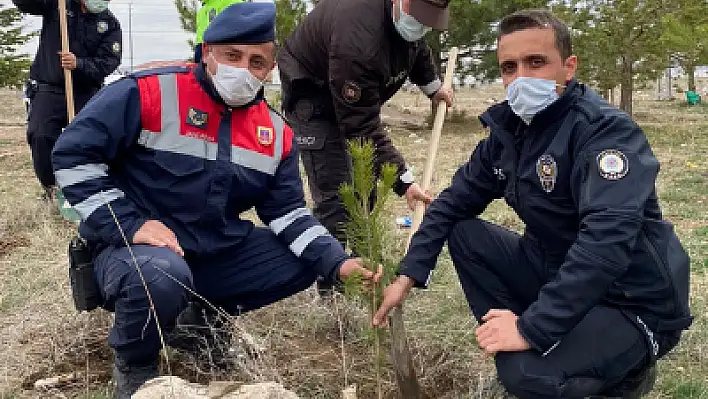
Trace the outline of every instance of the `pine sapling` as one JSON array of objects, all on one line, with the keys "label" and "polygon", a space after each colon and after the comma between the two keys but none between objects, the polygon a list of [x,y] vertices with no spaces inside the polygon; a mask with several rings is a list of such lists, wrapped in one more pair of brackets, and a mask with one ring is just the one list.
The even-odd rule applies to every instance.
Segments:
[{"label": "pine sapling", "polygon": [[[370,304],[370,317],[372,317],[381,304],[383,288],[391,282],[397,271],[397,263],[385,246],[391,242],[389,222],[383,213],[388,200],[392,197],[392,188],[396,178],[397,168],[390,164],[384,164],[377,179],[374,170],[374,147],[369,141],[353,140],[348,143],[353,164],[352,183],[341,185],[339,193],[349,217],[345,227],[347,238],[353,253],[362,258],[365,268],[376,274],[382,267],[382,275],[378,282],[369,287],[364,287],[361,283],[361,276],[353,276],[345,281],[345,294],[365,299]],[[376,328],[374,332],[374,358],[376,370],[377,391],[378,397],[382,398],[381,381],[381,345],[383,330]]]}]

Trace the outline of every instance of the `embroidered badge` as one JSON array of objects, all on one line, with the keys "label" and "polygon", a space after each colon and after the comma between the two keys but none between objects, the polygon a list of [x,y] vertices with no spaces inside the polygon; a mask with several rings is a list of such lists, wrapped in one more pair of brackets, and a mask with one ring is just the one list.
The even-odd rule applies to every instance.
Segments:
[{"label": "embroidered badge", "polygon": [[211,22],[213,21],[217,14],[216,9],[213,8],[209,10],[208,18],[209,22]]},{"label": "embroidered badge", "polygon": [[618,180],[627,175],[629,166],[627,157],[620,151],[612,149],[603,151],[597,156],[598,168],[600,176],[609,180]]},{"label": "embroidered badge", "polygon": [[355,83],[351,81],[345,81],[342,88],[342,96],[345,101],[349,103],[355,103],[360,99],[361,95],[361,88]]},{"label": "embroidered badge", "polygon": [[548,193],[552,192],[555,186],[557,175],[557,165],[555,160],[552,156],[548,154],[544,154],[538,159],[537,164],[537,172],[542,188]]},{"label": "embroidered badge", "polygon": [[271,128],[266,127],[258,126],[257,131],[257,137],[260,144],[265,145],[269,145],[273,143],[274,138],[273,133],[273,129]]},{"label": "embroidered badge", "polygon": [[121,46],[119,42],[114,42],[112,46],[112,51],[113,49],[114,53],[120,53],[121,49]]},{"label": "embroidered badge", "polygon": [[99,21],[97,25],[97,30],[99,34],[101,34],[105,33],[108,29],[108,23],[105,21]]},{"label": "embroidered badge", "polygon": [[197,128],[204,129],[206,128],[208,120],[208,113],[197,109],[193,107],[190,107],[187,114],[186,119],[186,124]]},{"label": "embroidered badge", "polygon": [[295,113],[298,118],[304,121],[309,121],[314,114],[314,110],[315,110],[313,102],[310,99],[305,98],[298,100],[295,106]]}]

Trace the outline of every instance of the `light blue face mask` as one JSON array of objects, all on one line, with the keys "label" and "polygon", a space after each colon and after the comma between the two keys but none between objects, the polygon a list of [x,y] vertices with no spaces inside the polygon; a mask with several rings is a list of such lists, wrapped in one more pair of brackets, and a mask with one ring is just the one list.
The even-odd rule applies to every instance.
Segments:
[{"label": "light blue face mask", "polygon": [[395,27],[403,39],[409,42],[414,42],[423,38],[426,33],[430,32],[432,28],[426,26],[417,21],[416,19],[406,13],[402,9],[402,0],[397,0],[399,12],[399,19],[393,21]]},{"label": "light blue face mask", "polygon": [[507,100],[512,110],[516,114],[528,125],[534,116],[541,111],[557,100],[559,97],[556,91],[556,81],[530,77],[517,77],[507,88]]},{"label": "light blue face mask", "polygon": [[104,11],[108,9],[108,5],[109,1],[107,0],[84,0],[84,4],[88,12],[96,14]]}]

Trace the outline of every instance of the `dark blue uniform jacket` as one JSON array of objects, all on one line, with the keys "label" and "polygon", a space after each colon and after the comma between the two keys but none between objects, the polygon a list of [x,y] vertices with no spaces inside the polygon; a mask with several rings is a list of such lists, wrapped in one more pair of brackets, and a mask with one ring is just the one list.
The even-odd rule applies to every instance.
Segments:
[{"label": "dark blue uniform jacket", "polygon": [[[77,67],[72,73],[72,82],[76,91],[92,91],[101,87],[106,76],[112,73],[120,65],[122,54],[122,32],[119,22],[109,10],[96,14],[81,11],[80,1],[69,0],[67,4],[67,16],[69,43],[69,49],[77,57]],[[61,49],[60,23],[57,0],[11,0],[21,12],[43,17],[42,28],[38,50],[30,70],[30,77],[38,82],[64,88],[64,74],[58,53]]]},{"label": "dark blue uniform jacket", "polygon": [[[98,92],[59,138],[53,152],[53,164],[57,180],[67,200],[82,218],[79,233],[89,241],[105,245],[124,246],[123,236],[114,219],[114,215],[129,240],[147,219],[160,220],[175,233],[190,265],[194,268],[214,254],[223,254],[236,248],[252,231],[254,224],[240,214],[254,208],[262,222],[303,262],[321,275],[332,279],[347,256],[340,244],[319,224],[306,207],[293,133],[280,116],[267,105],[261,94],[249,105],[236,108],[226,106],[216,93],[203,68],[174,67],[141,72],[113,83]],[[170,139],[160,138],[171,133]]]},{"label": "dark blue uniform jacket", "polygon": [[677,331],[688,327],[691,322],[688,305],[689,285],[689,259],[669,223],[663,220],[655,189],[659,165],[642,130],[624,113],[609,104],[589,88],[573,80],[561,98],[543,111],[527,126],[513,113],[506,102],[493,106],[479,118],[490,131],[489,136],[480,141],[470,159],[455,174],[451,184],[430,206],[401,266],[401,273],[414,279],[418,286],[427,286],[437,258],[455,222],[480,215],[491,201],[502,197],[524,222],[526,237],[540,243],[545,255],[546,283],[538,294],[538,299],[520,317],[518,324],[520,331],[533,347],[544,353],[558,343],[584,316],[591,308],[601,303],[615,305],[641,318],[655,332]]}]

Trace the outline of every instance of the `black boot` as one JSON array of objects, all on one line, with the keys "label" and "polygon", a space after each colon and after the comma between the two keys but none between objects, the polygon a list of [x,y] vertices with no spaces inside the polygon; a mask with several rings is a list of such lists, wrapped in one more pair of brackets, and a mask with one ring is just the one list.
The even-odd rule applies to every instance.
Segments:
[{"label": "black boot", "polygon": [[595,396],[591,396],[590,399],[638,399],[643,397],[652,391],[657,378],[656,365],[652,363],[652,365],[645,367],[638,372],[629,375],[609,392],[602,395]]},{"label": "black boot", "polygon": [[146,382],[158,376],[158,357],[145,364],[137,365],[129,365],[118,356],[116,356],[113,372],[113,378],[116,384],[115,399],[130,399],[133,394]]},{"label": "black boot", "polygon": [[231,340],[232,336],[229,324],[225,318],[200,302],[192,301],[178,317],[174,331],[168,336],[168,345],[190,356],[199,363],[200,368],[204,365],[213,365],[220,369],[228,369],[228,359],[232,344]]}]

